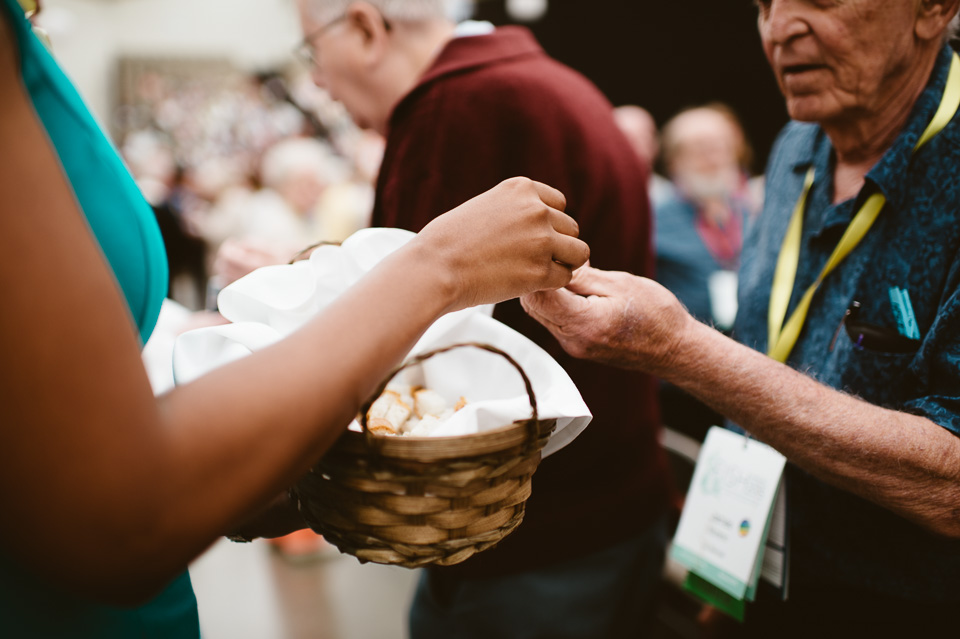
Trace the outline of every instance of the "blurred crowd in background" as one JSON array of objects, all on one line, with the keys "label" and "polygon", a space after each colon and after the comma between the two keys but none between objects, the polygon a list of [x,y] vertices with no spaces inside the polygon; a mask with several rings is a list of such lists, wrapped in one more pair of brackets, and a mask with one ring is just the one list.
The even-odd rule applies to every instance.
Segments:
[{"label": "blurred crowd in background", "polygon": [[[193,311],[214,308],[216,291],[257,267],[287,262],[305,248],[323,242],[339,242],[369,224],[373,192],[385,141],[377,133],[357,128],[340,106],[312,82],[304,70],[293,66],[286,71],[235,76],[231,82],[175,81],[159,72],[142,73],[137,82],[137,105],[123,105],[118,147],[158,217],[165,238],[171,269],[170,297]],[[759,211],[762,201],[762,177],[751,175],[752,150],[736,114],[724,104],[713,103],[684,110],[659,127],[650,112],[634,104],[615,108],[617,123],[649,169],[649,191],[656,220],[659,274],[700,319],[728,329],[735,311],[733,288],[710,280],[718,272],[735,273],[744,224]]]},{"label": "blurred crowd in background", "polygon": [[[286,68],[267,72],[218,74],[218,83],[203,75],[187,80],[152,69],[137,74],[128,103],[117,107],[118,147],[155,211],[165,239],[170,267],[169,305],[156,340],[165,340],[164,349],[178,332],[220,320],[216,313],[216,294],[225,286],[260,267],[286,263],[317,243],[340,242],[369,224],[384,140],[378,133],[358,128],[339,104],[313,83],[305,66],[292,61]],[[660,126],[648,110],[638,105],[616,106],[615,119],[648,170],[649,190],[654,218],[657,279],[673,291],[697,318],[729,331],[736,313],[736,273],[746,225],[761,210],[763,193],[763,177],[750,174],[755,158],[738,115],[726,104],[714,102],[680,110]],[[678,390],[664,383],[661,406],[664,421],[700,441],[719,416]],[[166,357],[155,364],[155,384],[161,389],[170,385]]]},{"label": "blurred crowd in background", "polygon": [[[201,313],[188,322],[182,310],[173,325],[175,333],[214,320],[218,290],[259,267],[288,262],[307,248],[324,242],[340,242],[369,224],[384,139],[376,133],[357,128],[343,109],[311,81],[306,69],[292,62],[287,69],[255,74],[236,73],[216,84],[203,77],[185,81],[155,70],[138,74],[131,103],[120,107],[119,148],[155,211],[165,239],[170,267],[170,298],[181,309]],[[658,280],[672,290],[697,318],[729,331],[736,313],[736,273],[746,225],[762,207],[763,179],[750,173],[755,161],[741,121],[729,106],[716,102],[681,110],[660,126],[642,105],[622,105],[615,108],[616,121],[647,168],[655,234]],[[720,417],[670,386],[663,385],[662,410],[665,423],[677,424],[698,440]]]},{"label": "blurred crowd in background", "polygon": [[239,74],[230,82],[213,84],[202,78],[179,83],[159,72],[142,73],[136,83],[136,105],[124,105],[119,149],[155,211],[163,232],[170,264],[170,298],[193,310],[213,309],[216,291],[260,266],[287,262],[303,249],[318,242],[339,242],[368,224],[373,198],[373,186],[384,143],[379,135],[357,129],[346,114],[298,68],[285,73]]}]

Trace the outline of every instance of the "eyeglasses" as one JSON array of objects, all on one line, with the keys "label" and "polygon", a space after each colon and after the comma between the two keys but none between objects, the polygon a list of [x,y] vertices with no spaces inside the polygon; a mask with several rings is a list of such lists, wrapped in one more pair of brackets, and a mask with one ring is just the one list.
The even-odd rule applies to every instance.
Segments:
[{"label": "eyeglasses", "polygon": [[315,40],[342,21],[346,19],[346,14],[343,14],[308,34],[304,38],[294,49],[294,55],[302,61],[308,64],[316,64],[318,60],[316,49],[314,45]]},{"label": "eyeglasses", "polygon": [[[347,14],[343,14],[305,36],[303,40],[294,48],[294,55],[303,62],[309,65],[314,65],[318,64],[319,58],[314,42],[331,28],[335,26],[339,23],[348,18]],[[385,30],[389,32],[392,28],[391,24],[385,17],[381,16]]]}]

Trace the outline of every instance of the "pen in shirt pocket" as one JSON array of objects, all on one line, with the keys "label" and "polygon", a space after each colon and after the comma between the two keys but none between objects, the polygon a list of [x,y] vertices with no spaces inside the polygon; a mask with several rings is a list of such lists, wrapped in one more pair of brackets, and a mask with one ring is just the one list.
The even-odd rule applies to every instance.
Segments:
[{"label": "pen in shirt pocket", "polygon": [[834,350],[840,334],[844,327],[848,317],[855,311],[859,313],[860,303],[854,300],[846,310],[833,336],[828,350],[832,353]]},{"label": "pen in shirt pocket", "polygon": [[[869,324],[860,320],[861,303],[857,301],[853,301],[845,313],[830,345],[830,352],[834,350],[841,331],[844,328],[855,349],[891,353],[908,353],[916,351],[920,344],[919,332],[916,328],[916,321],[913,317],[913,328],[910,335],[917,335],[917,338],[905,336],[901,331],[886,327]],[[912,307],[910,313],[912,317]]]}]

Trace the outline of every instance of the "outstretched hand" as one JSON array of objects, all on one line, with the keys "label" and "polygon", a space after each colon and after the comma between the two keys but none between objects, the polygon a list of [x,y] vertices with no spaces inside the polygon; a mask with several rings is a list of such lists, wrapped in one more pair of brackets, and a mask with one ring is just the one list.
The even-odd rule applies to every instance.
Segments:
[{"label": "outstretched hand", "polygon": [[641,370],[655,374],[662,374],[666,371],[687,326],[693,319],[672,293],[652,280],[621,272],[604,271],[585,266],[575,272],[571,281],[565,289],[533,293],[520,299],[528,314],[545,326],[571,355],[625,368]]},{"label": "outstretched hand", "polygon": [[546,185],[524,178],[512,178],[434,220],[421,231],[416,241],[440,259],[440,265],[452,276],[454,292],[452,310],[510,299],[532,292],[563,287],[570,281],[573,271],[589,259],[589,247],[578,239],[579,227],[573,219],[564,213],[566,202],[562,193]]}]

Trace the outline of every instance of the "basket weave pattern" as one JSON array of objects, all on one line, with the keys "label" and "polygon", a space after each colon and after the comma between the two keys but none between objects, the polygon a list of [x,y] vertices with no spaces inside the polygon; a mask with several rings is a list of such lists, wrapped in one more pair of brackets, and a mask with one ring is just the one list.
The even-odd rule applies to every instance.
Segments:
[{"label": "basket weave pattern", "polygon": [[[542,450],[556,424],[556,420],[538,420],[531,383],[519,365],[503,352],[483,344],[459,344],[422,355],[395,370],[361,411],[364,433],[346,431],[323,459],[291,491],[307,523],[343,552],[356,556],[360,561],[403,566],[453,565],[497,544],[521,523],[531,488],[531,479],[539,464]],[[366,430],[365,412],[396,372],[434,356],[462,346],[473,346],[505,356],[523,377],[531,402],[532,418],[510,424],[500,429],[459,437],[378,437]]]}]

